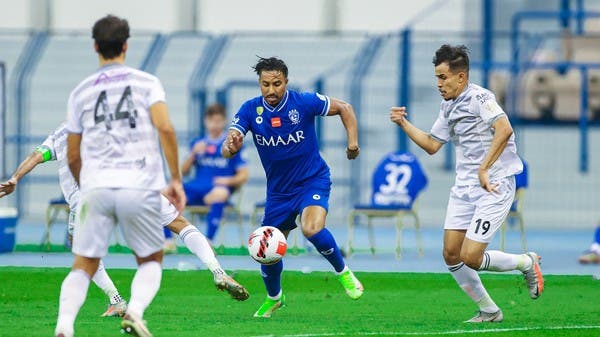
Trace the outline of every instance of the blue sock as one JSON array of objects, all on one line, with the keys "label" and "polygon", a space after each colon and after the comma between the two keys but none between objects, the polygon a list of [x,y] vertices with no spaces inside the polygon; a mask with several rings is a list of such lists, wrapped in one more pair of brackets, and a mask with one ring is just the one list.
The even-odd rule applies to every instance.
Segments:
[{"label": "blue sock", "polygon": [[173,237],[173,235],[171,231],[166,227],[163,227],[164,231],[164,235],[166,239],[169,239]]},{"label": "blue sock", "polygon": [[332,234],[325,227],[322,230],[308,239],[315,247],[330,263],[334,268],[336,272],[341,272],[345,267],[345,263],[342,256],[341,252]]},{"label": "blue sock", "polygon": [[210,206],[210,210],[206,217],[207,223],[207,229],[206,236],[209,240],[213,240],[215,236],[222,219],[225,203],[215,203]]},{"label": "blue sock", "polygon": [[270,265],[261,265],[261,272],[266,289],[269,296],[272,297],[279,295],[281,288],[281,276],[283,269],[283,263],[281,259],[280,261],[274,264]]},{"label": "blue sock", "polygon": [[599,244],[600,244],[600,227],[599,225],[596,229],[595,233],[595,237],[594,241]]}]

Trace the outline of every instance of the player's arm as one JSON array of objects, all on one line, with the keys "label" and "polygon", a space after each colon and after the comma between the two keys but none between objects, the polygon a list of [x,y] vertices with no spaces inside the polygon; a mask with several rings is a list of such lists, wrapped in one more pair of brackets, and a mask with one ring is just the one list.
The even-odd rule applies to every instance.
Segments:
[{"label": "player's arm", "polygon": [[192,150],[189,155],[184,162],[182,166],[182,176],[186,176],[190,173],[191,169],[193,166],[196,159],[196,155],[200,154],[200,155],[204,153],[206,146],[205,142],[203,141],[198,141],[193,145]]},{"label": "player's arm", "polygon": [[327,116],[339,115],[342,122],[346,130],[348,142],[347,148],[346,150],[348,159],[354,159],[359,155],[358,134],[358,128],[355,113],[352,105],[344,101],[334,98],[330,98],[330,107]]},{"label": "player's arm", "polygon": [[235,155],[241,150],[243,143],[244,137],[238,130],[234,129],[230,129],[225,140],[221,149],[221,153],[224,158],[230,158]]},{"label": "player's arm", "polygon": [[80,147],[82,138],[81,134],[73,133],[69,133],[67,137],[67,159],[70,170],[75,181],[79,186],[80,180],[81,162],[81,158]]},{"label": "player's arm", "polygon": [[0,198],[10,194],[14,191],[20,179],[26,175],[32,170],[39,164],[51,159],[51,155],[50,150],[44,147],[40,146],[33,151],[26,159],[22,161],[18,167],[9,180],[0,184]]},{"label": "player's arm", "polygon": [[390,120],[395,123],[402,128],[402,129],[414,143],[431,155],[435,154],[440,149],[444,143],[437,140],[430,134],[416,127],[406,119],[407,113],[405,107],[392,107],[390,110]]},{"label": "player's arm", "polygon": [[494,134],[490,148],[483,160],[479,168],[478,173],[481,186],[489,192],[494,191],[496,186],[490,184],[488,171],[503,152],[509,140],[513,133],[512,127],[506,115],[503,115],[493,122],[492,127],[494,130]]},{"label": "player's arm", "polygon": [[151,105],[149,110],[152,122],[158,133],[160,142],[171,177],[170,182],[165,194],[178,210],[182,210],[186,205],[185,195],[183,191],[181,174],[179,168],[178,148],[176,134],[175,130],[169,118],[168,109],[166,103],[160,101]]},{"label": "player's arm", "polygon": [[249,176],[249,172],[247,167],[242,167],[237,169],[234,175],[229,177],[215,177],[214,183],[218,185],[223,185],[230,186],[236,188],[240,187],[248,181]]}]

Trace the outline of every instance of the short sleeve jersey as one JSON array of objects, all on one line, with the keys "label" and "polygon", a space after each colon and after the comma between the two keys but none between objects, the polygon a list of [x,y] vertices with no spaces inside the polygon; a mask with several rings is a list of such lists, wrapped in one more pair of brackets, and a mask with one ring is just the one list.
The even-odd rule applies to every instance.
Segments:
[{"label": "short sleeve jersey", "polygon": [[[492,92],[475,84],[469,84],[455,100],[442,101],[439,114],[430,132],[432,137],[440,142],[445,143],[451,140],[455,146],[456,158],[456,173],[455,186],[479,185],[478,169],[489,150],[493,139],[494,131],[492,125],[497,119],[507,116],[498,104]],[[523,165],[518,155],[514,135],[512,135],[500,156],[492,166],[489,171],[491,181],[514,175],[522,171]]]},{"label": "short sleeve jersey", "polygon": [[253,140],[256,147],[266,174],[267,182],[267,195],[291,195],[304,188],[306,183],[310,182],[314,179],[323,179],[325,183],[330,184],[330,173],[329,168],[319,153],[315,125],[315,117],[328,115],[330,105],[329,97],[316,93],[300,93],[288,89],[278,106],[272,107],[260,96],[245,102],[233,119],[230,128],[238,131],[245,135],[250,131],[253,135]]},{"label": "short sleeve jersey", "polygon": [[70,171],[66,157],[67,145],[66,140],[68,135],[65,124],[63,123],[49,135],[43,143],[35,149],[40,152],[49,153],[49,157],[44,157],[44,161],[57,161],[58,165],[59,181],[62,192],[71,209],[76,209],[79,201],[79,189]]},{"label": "short sleeve jersey", "polygon": [[247,166],[246,152],[243,147],[238,155],[228,159],[221,156],[221,148],[226,138],[226,134],[222,134],[219,138],[215,139],[208,137],[200,137],[193,139],[190,143],[190,152],[198,142],[205,142],[205,149],[204,153],[195,155],[194,168],[195,166],[195,176],[192,182],[203,185],[212,185],[213,178],[220,176],[226,177],[233,176],[238,170]]},{"label": "short sleeve jersey", "polygon": [[162,156],[156,131],[151,120],[149,110],[152,105],[159,102],[165,102],[165,93],[159,80],[153,75],[119,64],[111,64],[103,67],[81,82],[71,93],[68,103],[67,132],[82,135],[81,150],[82,167],[80,174],[80,189],[84,191],[95,188],[123,188],[159,190],[166,185]]}]

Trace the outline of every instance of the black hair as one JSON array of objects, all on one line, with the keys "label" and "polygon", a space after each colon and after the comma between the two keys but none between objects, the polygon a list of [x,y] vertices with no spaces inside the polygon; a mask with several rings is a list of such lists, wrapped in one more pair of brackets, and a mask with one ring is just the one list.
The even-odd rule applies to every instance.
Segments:
[{"label": "black hair", "polygon": [[259,56],[259,59],[257,63],[253,68],[256,73],[260,76],[263,71],[277,71],[281,72],[286,79],[288,76],[288,68],[284,61],[275,57],[265,58]]},{"label": "black hair", "polygon": [[129,23],[125,20],[113,15],[108,15],[95,22],[92,31],[92,36],[98,46],[98,52],[106,59],[112,59],[120,55],[123,51],[123,46],[130,36]]},{"label": "black hair", "polygon": [[216,115],[220,115],[226,118],[226,111],[225,106],[219,103],[215,103],[208,106],[205,112],[204,117],[208,117]]},{"label": "black hair", "polygon": [[469,73],[469,51],[467,47],[463,45],[452,46],[448,44],[444,44],[436,51],[433,60],[433,64],[436,66],[445,62],[448,62],[450,71],[454,72],[457,71],[461,71]]}]

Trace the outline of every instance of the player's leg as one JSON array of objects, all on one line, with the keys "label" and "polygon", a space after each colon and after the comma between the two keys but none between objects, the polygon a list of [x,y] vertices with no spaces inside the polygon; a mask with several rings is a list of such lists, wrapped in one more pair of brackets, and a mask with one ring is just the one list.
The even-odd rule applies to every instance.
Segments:
[{"label": "player's leg", "polygon": [[300,201],[302,231],[305,237],[312,243],[322,256],[326,258],[333,267],[338,277],[348,296],[353,299],[359,299],[365,290],[360,282],[346,265],[340,250],[331,232],[325,226],[328,207],[329,191],[329,187],[325,188],[309,188]]},{"label": "player's leg", "polygon": [[[268,265],[261,265],[261,274],[267,293],[267,297],[259,309],[255,312],[254,317],[261,317],[266,318],[270,317],[276,310],[285,305],[285,297],[282,290],[281,281],[281,276],[283,269],[283,259],[274,264]],[[272,198],[268,196],[265,206],[265,211],[262,224],[264,226],[273,226],[279,229],[287,236],[290,230],[294,229],[296,226],[295,220],[298,213],[291,211],[294,207],[288,200]]]},{"label": "player's leg", "polygon": [[579,263],[583,264],[600,263],[600,225],[598,225],[595,231],[594,240],[589,249],[582,254],[578,259]]},{"label": "player's leg", "polygon": [[249,294],[245,288],[228,275],[222,268],[216,257],[213,249],[204,235],[194,226],[189,223],[183,216],[179,215],[174,206],[168,202],[166,198],[162,197],[161,214],[164,226],[165,220],[169,229],[180,236],[187,248],[199,258],[209,269],[213,273],[213,277],[215,284],[219,290],[226,290],[234,299],[241,300],[245,300],[249,298]]},{"label": "player's leg", "polygon": [[209,214],[208,212],[207,217],[207,229],[206,236],[209,240],[213,241],[215,237],[223,216],[224,209],[227,201],[230,195],[230,192],[228,188],[223,186],[215,186],[204,196],[203,200],[205,204],[210,206]]},{"label": "player's leg", "polygon": [[162,275],[162,261],[163,253],[162,248],[164,241],[163,227],[161,223],[161,194],[157,191],[151,191],[127,189],[120,189],[115,191],[115,212],[117,220],[122,228],[123,235],[128,245],[135,254],[139,265],[131,285],[131,295],[130,302],[122,322],[122,326],[126,332],[144,336],[150,335],[143,320],[143,314],[154,298],[160,287]]},{"label": "player's leg", "polygon": [[[103,317],[122,316],[125,312],[127,305],[126,301],[122,297],[111,279],[105,269],[102,260],[100,260],[97,270],[92,279],[93,282],[106,294],[109,299],[109,305],[106,311],[100,316]],[[68,236],[69,245],[72,246],[73,235],[76,217],[76,207],[69,213]]]},{"label": "player's leg", "polygon": [[75,256],[75,260],[72,269],[63,282],[59,302],[59,312],[55,334],[67,337],[72,336],[74,332],[74,323],[78,312],[85,300],[91,277],[96,273],[101,256],[106,254],[108,247],[108,243],[114,224],[112,213],[113,202],[108,189],[96,189],[82,196],[81,212],[76,221],[79,225],[74,229],[72,250]]},{"label": "player's leg", "polygon": [[467,232],[465,241],[462,247],[461,254],[462,261],[474,269],[500,272],[518,270],[523,273],[528,285],[530,297],[535,300],[543,293],[544,283],[539,264],[539,257],[533,251],[526,254],[511,254],[496,250],[486,250],[494,235],[500,227],[508,214],[514,198],[515,188],[514,177],[509,177],[498,182],[497,192],[490,193],[482,189],[477,189],[472,193],[481,195],[476,196],[476,209]]},{"label": "player's leg", "polygon": [[475,209],[468,197],[468,187],[454,187],[451,189],[444,225],[444,229],[443,256],[449,271],[459,286],[479,307],[479,314],[469,322],[498,321],[502,321],[502,313],[486,291],[476,270],[471,268],[462,261],[461,256],[461,251],[467,229],[474,213]]},{"label": "player's leg", "polygon": [[92,279],[93,282],[108,296],[109,300],[109,305],[107,309],[100,317],[113,317],[117,316],[120,317],[124,315],[127,308],[127,302],[121,295],[108,274],[105,268],[102,259],[99,262],[98,268]]}]

